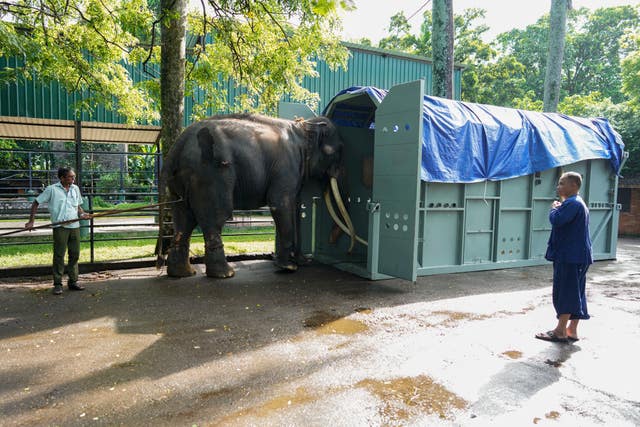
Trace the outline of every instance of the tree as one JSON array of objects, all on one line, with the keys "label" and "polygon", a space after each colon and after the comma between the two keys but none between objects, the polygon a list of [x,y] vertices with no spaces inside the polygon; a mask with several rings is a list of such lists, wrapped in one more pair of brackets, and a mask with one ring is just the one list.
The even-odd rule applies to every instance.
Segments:
[{"label": "tree", "polygon": [[628,38],[627,44],[630,48],[631,52],[622,62],[622,74],[621,78],[622,82],[622,91],[629,99],[634,106],[640,108],[640,34],[634,34]]},{"label": "tree", "polygon": [[[478,8],[465,9],[461,14],[454,14],[454,37],[455,41],[453,55],[454,61],[466,66],[462,74],[461,90],[463,99],[474,101],[480,99],[478,95],[478,85],[485,75],[484,64],[495,56],[496,52],[489,43],[483,41],[482,36],[489,29],[486,25],[477,23],[478,20],[484,19],[486,11]],[[417,35],[411,34],[410,29],[402,12],[394,16],[391,20],[389,28],[390,35],[380,40],[378,47],[399,50],[409,53],[428,57],[432,57],[432,10],[426,10],[423,15],[420,31]]]},{"label": "tree", "polygon": [[[611,99],[615,104],[624,101],[625,97],[621,90],[621,60],[632,52],[623,43],[627,34],[637,32],[640,24],[637,7],[622,6],[598,9],[594,11],[585,8],[570,10],[567,19],[567,29],[562,72],[562,83],[560,87],[560,99],[570,95],[583,94],[596,91]],[[511,56],[518,62],[524,66],[525,92],[532,91],[541,99],[543,98],[544,74],[542,70],[546,70],[549,27],[549,15],[544,15],[534,24],[528,26],[523,30],[516,29],[499,35],[497,39],[498,57]]]},{"label": "tree", "polygon": [[[161,61],[160,90],[162,127],[160,135],[160,144],[163,157],[166,157],[171,148],[181,133],[184,116],[185,73],[186,49],[185,45],[186,29],[186,0],[160,0],[161,26]],[[159,234],[155,252],[158,256],[158,265],[162,264],[162,256],[167,253],[170,245],[170,237],[173,233],[170,210],[163,205],[168,201],[166,191],[165,177],[161,174],[159,178],[158,189],[158,200],[161,204],[159,210]]]},{"label": "tree", "polygon": [[543,108],[545,112],[555,112],[559,101],[561,80],[562,78],[562,67],[564,52],[566,28],[567,10],[571,8],[571,0],[552,0],[550,20],[548,52],[544,85]]},{"label": "tree", "polygon": [[449,98],[453,98],[453,81],[454,53],[453,49],[454,43],[453,0],[433,0],[432,5],[433,26],[432,35],[433,68],[432,93],[437,96]]},{"label": "tree", "polygon": [[389,35],[379,41],[378,47],[386,49],[395,50],[411,53],[414,53],[417,43],[417,41],[411,33],[411,27],[403,12],[402,11],[390,17],[390,23],[388,29]]},{"label": "tree", "polygon": [[[287,92],[295,101],[317,102],[317,96],[301,86],[304,76],[315,76],[316,59],[323,59],[332,67],[345,66],[348,53],[336,36],[340,25],[338,11],[351,7],[351,0],[202,0],[202,10],[186,15],[186,0],[123,0],[108,2],[101,0],[15,0],[1,3],[4,20],[0,21],[0,55],[16,55],[24,58],[23,64],[16,70],[4,70],[3,79],[30,78],[35,74],[43,80],[58,80],[69,90],[91,91],[92,95],[81,108],[88,109],[97,103],[113,106],[130,121],[158,119],[156,104],[160,101],[162,129],[161,150],[166,154],[181,132],[184,94],[191,95],[198,89],[206,99],[195,112],[196,118],[208,115],[210,110],[256,110],[274,112],[279,99]],[[154,74],[143,84],[134,84],[125,65],[140,62],[151,69],[160,62],[160,82]],[[172,234],[167,225],[168,213],[166,209],[161,215],[157,254],[166,253],[168,242],[164,237]],[[239,88],[240,95],[230,101],[219,82],[233,80]],[[197,40],[186,58],[184,43],[186,28]],[[165,201],[164,186],[161,181],[159,188],[159,201]]]}]

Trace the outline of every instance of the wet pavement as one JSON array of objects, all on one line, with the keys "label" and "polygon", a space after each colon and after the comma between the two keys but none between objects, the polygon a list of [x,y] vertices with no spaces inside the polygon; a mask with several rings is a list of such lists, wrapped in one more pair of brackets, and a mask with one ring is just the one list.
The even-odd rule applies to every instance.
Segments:
[{"label": "wet pavement", "polygon": [[617,261],[597,262],[588,274],[588,300],[592,319],[580,323],[581,340],[573,344],[555,344],[533,339],[535,333],[550,329],[556,324],[550,296],[551,266],[421,277],[416,284],[398,280],[372,282],[320,265],[312,265],[292,274],[277,274],[267,261],[237,262],[237,277],[223,281],[204,278],[200,264],[198,276],[172,280],[153,269],[104,272],[80,276],[88,290],[52,296],[47,278],[4,279],[0,285],[0,425],[88,425],[369,426],[410,425],[428,426],[545,425],[640,425],[640,239],[620,239]]}]

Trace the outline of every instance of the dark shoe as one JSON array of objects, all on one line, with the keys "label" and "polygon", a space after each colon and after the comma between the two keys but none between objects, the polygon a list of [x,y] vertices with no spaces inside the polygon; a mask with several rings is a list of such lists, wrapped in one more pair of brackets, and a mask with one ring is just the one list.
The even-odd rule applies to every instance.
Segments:
[{"label": "dark shoe", "polygon": [[567,337],[568,341],[572,342],[576,342],[580,340],[579,338],[568,335]]},{"label": "dark shoe", "polygon": [[53,291],[51,292],[55,295],[59,295],[63,293],[63,286],[60,284],[54,284]]},{"label": "dark shoe", "polygon": [[541,340],[550,342],[567,343],[568,341],[567,337],[558,337],[553,330],[549,331],[536,334],[535,337],[536,338]]},{"label": "dark shoe", "polygon": [[81,291],[85,289],[85,287],[81,285],[80,285],[76,282],[72,282],[74,283],[69,283],[68,286],[69,290],[77,291]]}]

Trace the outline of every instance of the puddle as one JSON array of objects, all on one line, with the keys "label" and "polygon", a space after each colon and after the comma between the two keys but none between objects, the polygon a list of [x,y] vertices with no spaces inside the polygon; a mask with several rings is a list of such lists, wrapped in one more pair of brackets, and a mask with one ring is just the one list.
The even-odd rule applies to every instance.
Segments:
[{"label": "puddle", "polygon": [[425,413],[430,414],[436,414],[443,419],[451,419],[453,409],[465,409],[469,403],[464,400],[427,376],[422,375],[415,377],[406,377],[385,381],[368,379],[358,382],[356,386],[366,389],[379,398],[382,402],[379,412],[384,419],[383,424],[403,424],[411,418]]},{"label": "puddle", "polygon": [[[556,411],[552,411],[544,415],[548,419],[556,420],[557,419],[560,417],[560,413]],[[538,417],[535,417],[533,420],[533,424],[538,424],[541,420],[542,422],[542,418]]]},{"label": "puddle", "polygon": [[522,357],[523,355],[524,354],[520,351],[514,350],[509,350],[502,353],[501,354],[512,359],[518,359]]},{"label": "puddle", "polygon": [[320,327],[339,319],[343,317],[336,314],[329,313],[324,311],[315,311],[313,315],[304,320],[304,326],[306,327],[315,328]]},{"label": "puddle", "polygon": [[360,321],[348,319],[343,318],[343,319],[336,320],[318,328],[317,332],[321,334],[332,334],[351,335],[363,332],[368,330],[368,326]]},{"label": "puddle", "polygon": [[316,328],[318,333],[323,334],[335,334],[350,335],[359,333],[368,330],[368,326],[361,321],[344,318],[338,315],[321,311],[317,311],[304,321],[304,326],[307,327]]},{"label": "puddle", "polygon": [[544,415],[548,419],[554,419],[554,420],[559,418],[560,417],[560,413],[556,411],[552,411]]}]

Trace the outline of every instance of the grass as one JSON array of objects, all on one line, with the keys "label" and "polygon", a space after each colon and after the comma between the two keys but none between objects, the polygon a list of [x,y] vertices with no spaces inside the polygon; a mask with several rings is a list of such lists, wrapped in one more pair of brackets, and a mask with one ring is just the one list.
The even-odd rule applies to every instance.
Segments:
[{"label": "grass", "polygon": [[[95,239],[116,239],[114,240],[94,241],[94,258],[96,262],[137,259],[155,256],[156,233],[132,232],[127,233],[108,233],[96,235]],[[52,260],[52,245],[49,236],[49,241],[43,241],[43,237],[21,237],[13,240],[21,242],[32,241],[27,245],[0,245],[0,268],[10,268],[43,265],[50,265]],[[275,237],[273,227],[254,227],[250,228],[231,228],[223,230],[223,240],[225,247],[225,253],[228,255],[254,253],[270,253],[274,251]],[[202,236],[194,236],[191,241],[190,249],[193,256],[204,255],[204,242]],[[81,242],[81,248],[80,263],[90,263],[90,242]],[[244,235],[240,233],[266,233],[258,235]],[[132,237],[140,238],[133,240],[124,240]]]}]

